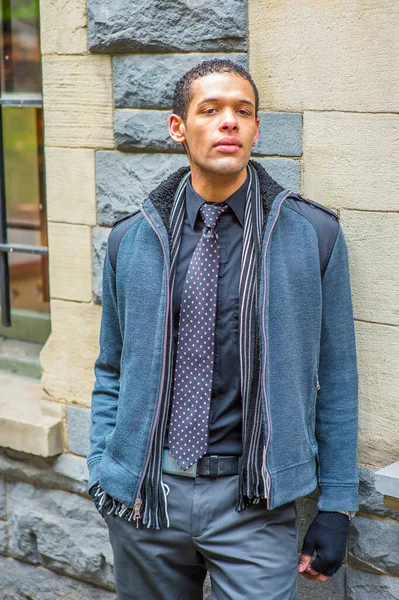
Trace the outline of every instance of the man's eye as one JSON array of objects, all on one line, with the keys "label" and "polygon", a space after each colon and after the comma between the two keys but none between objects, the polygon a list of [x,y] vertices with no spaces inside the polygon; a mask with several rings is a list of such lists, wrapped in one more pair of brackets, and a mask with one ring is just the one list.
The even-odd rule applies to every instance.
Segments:
[{"label": "man's eye", "polygon": [[206,114],[210,114],[215,111],[216,111],[216,108],[208,108],[203,111]]},{"label": "man's eye", "polygon": [[250,112],[244,109],[239,109],[238,112],[243,115],[248,116],[252,115],[251,114]]}]

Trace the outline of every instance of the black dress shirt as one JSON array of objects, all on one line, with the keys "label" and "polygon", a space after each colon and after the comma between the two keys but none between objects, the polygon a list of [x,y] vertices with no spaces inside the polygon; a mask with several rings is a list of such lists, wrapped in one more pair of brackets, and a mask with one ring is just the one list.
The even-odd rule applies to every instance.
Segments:
[{"label": "black dress shirt", "polygon": [[[216,228],[220,250],[220,254],[215,331],[214,363],[209,424],[209,442],[207,454],[222,455],[242,455],[242,404],[240,386],[239,341],[239,324],[238,320],[239,298],[239,285],[244,225],[244,216],[248,177],[243,185],[225,201],[230,207],[221,215]],[[173,365],[174,370],[176,356],[180,306],[184,282],[192,255],[201,236],[204,224],[198,209],[205,201],[193,188],[189,179],[186,188],[186,210],[181,232],[181,241],[177,259],[175,280],[173,294],[173,346],[174,350]]]}]

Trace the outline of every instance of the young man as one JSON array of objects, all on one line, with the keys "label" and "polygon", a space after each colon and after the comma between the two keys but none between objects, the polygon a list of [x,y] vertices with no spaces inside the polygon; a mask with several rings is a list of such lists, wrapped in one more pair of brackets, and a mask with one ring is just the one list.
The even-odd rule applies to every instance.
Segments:
[{"label": "young man", "polygon": [[[214,599],[293,600],[297,597],[297,572],[314,581],[325,581],[339,569],[344,558],[349,519],[358,508],[357,439],[358,376],[347,250],[337,213],[281,187],[250,155],[259,135],[258,91],[247,71],[227,60],[209,60],[191,70],[177,83],[169,126],[170,136],[185,147],[190,167],[175,172],[148,195],[140,209],[117,222],[110,233],[104,262],[102,323],[92,402],[91,449],[87,459],[90,474],[88,489],[109,528],[118,599],[201,599],[204,576],[209,569]],[[298,565],[295,498],[309,494],[319,484],[318,513],[307,532]]]}]

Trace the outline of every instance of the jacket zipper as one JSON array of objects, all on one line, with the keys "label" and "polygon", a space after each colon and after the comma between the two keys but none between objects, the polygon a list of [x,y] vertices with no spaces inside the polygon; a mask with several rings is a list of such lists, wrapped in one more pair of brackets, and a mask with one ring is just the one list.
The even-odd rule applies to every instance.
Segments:
[{"label": "jacket zipper", "polygon": [[[266,311],[262,310],[262,326],[265,343],[265,348],[263,368],[264,375],[263,380],[266,414],[268,426],[267,439],[263,455],[263,463],[266,476],[266,506],[268,510],[270,507],[270,501],[271,479],[270,474],[267,468],[267,455],[270,439],[270,434],[271,424],[268,400],[267,396],[266,375],[267,351],[267,340],[264,315]],[[266,275],[267,253],[270,243],[271,236],[277,220],[283,203],[293,192],[287,192],[281,200],[279,205],[267,239],[264,257],[264,303],[266,302],[267,296],[267,282]]]},{"label": "jacket zipper", "polygon": [[136,527],[139,527],[139,523],[141,518],[141,509],[142,503],[141,494],[141,490],[147,469],[154,441],[154,437],[156,426],[158,420],[163,393],[166,358],[166,350],[167,334],[169,313],[170,293],[169,286],[170,276],[167,259],[166,248],[158,231],[143,207],[141,203],[141,209],[144,216],[158,237],[161,244],[164,255],[165,262],[167,294],[166,309],[166,315],[164,333],[164,343],[162,363],[162,371],[160,388],[156,412],[153,423],[150,440],[150,445],[148,451],[143,473],[140,480],[136,497],[134,504],[134,518],[136,522]]},{"label": "jacket zipper", "polygon": [[[156,412],[152,428],[150,444],[142,476],[140,480],[135,502],[134,505],[134,518],[138,528],[141,515],[141,508],[142,502],[141,495],[141,490],[148,465],[153,444],[156,425],[159,414],[163,392],[163,385],[165,372],[166,354],[166,346],[170,296],[169,291],[169,284],[170,276],[168,266],[165,246],[159,233],[146,212],[142,203],[141,208],[144,216],[159,239],[164,254],[167,279],[167,297],[163,356],[162,363],[162,370],[161,383]],[[265,404],[268,427],[268,431],[267,440],[264,452],[263,461],[267,479],[267,491],[266,504],[269,510],[270,502],[271,478],[267,466],[267,455],[270,439],[270,415],[266,389],[266,385],[264,385]],[[281,200],[275,217],[268,236],[264,257],[264,280],[265,282],[264,301],[266,301],[267,284],[266,283],[266,259],[272,233],[281,210],[282,203],[293,193],[288,192]],[[265,375],[264,382],[266,377],[267,347],[267,339],[265,329],[265,323],[263,318],[263,329],[265,342],[264,371]]]}]

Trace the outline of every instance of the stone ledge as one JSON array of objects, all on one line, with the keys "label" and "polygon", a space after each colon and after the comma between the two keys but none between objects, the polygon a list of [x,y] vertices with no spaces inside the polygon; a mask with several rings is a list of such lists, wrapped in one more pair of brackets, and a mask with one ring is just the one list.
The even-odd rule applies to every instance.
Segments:
[{"label": "stone ledge", "polygon": [[399,512],[399,461],[396,462],[375,472],[375,486],[377,491],[384,495],[384,503],[391,508]]},{"label": "stone ledge", "polygon": [[42,386],[36,380],[4,371],[0,371],[0,387],[2,391],[2,398],[0,402],[0,446],[41,456],[52,456],[62,452],[62,406],[41,400]]},{"label": "stone ledge", "polygon": [[376,469],[362,465],[359,465],[359,478],[360,482],[359,487],[359,513],[369,514],[392,519],[399,520],[399,513],[389,508],[384,501],[384,496],[376,490],[375,481],[375,475]]},{"label": "stone ledge", "polygon": [[0,335],[0,370],[11,372],[30,377],[40,378],[41,374],[40,359],[40,352],[42,348],[42,344],[2,337]]}]

